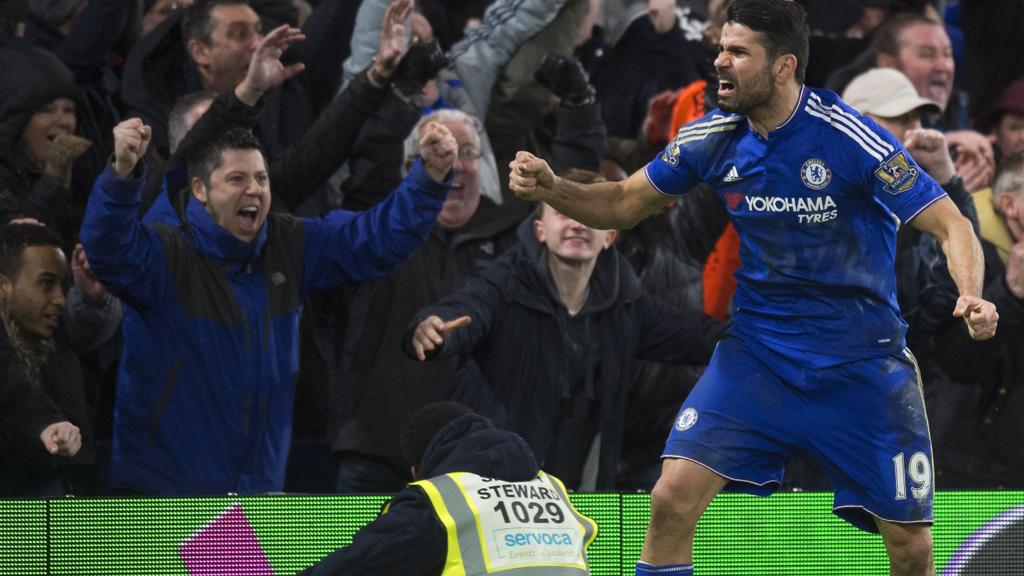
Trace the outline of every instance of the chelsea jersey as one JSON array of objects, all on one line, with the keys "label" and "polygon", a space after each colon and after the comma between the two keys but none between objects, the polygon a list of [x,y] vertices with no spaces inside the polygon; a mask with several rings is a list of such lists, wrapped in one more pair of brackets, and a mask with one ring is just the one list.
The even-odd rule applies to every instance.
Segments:
[{"label": "chelsea jersey", "polygon": [[701,182],[711,185],[723,201],[741,239],[741,268],[737,271],[733,333],[810,366],[821,367],[854,359],[887,356],[903,349],[906,326],[897,306],[894,267],[896,230],[946,193],[922,170],[891,134],[841,101],[834,92],[804,88],[791,118],[764,137],[753,130],[746,117],[715,111],[683,127],[663,151],[645,167],[646,177],[664,196],[681,196]]}]

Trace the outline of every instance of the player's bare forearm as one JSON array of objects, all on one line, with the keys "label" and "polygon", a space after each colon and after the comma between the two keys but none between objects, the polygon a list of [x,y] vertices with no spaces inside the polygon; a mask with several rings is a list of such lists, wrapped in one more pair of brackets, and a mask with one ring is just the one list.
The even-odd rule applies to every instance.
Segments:
[{"label": "player's bare forearm", "polygon": [[978,239],[969,220],[961,215],[949,198],[943,198],[922,211],[913,221],[914,226],[935,236],[939,241],[946,257],[948,270],[956,285],[960,295],[952,312],[952,316],[963,318],[971,337],[976,340],[985,340],[995,335],[999,316],[994,304],[980,297],[984,279],[984,256]]},{"label": "player's bare forearm", "polygon": [[980,243],[975,235],[969,220],[962,215],[950,199],[944,198],[925,208],[912,222],[913,226],[935,237],[939,242],[947,260],[948,269],[961,295],[980,297],[983,284],[984,266],[984,258]]},{"label": "player's bare forearm", "polygon": [[628,204],[623,200],[624,186],[619,182],[603,182],[585,185],[576,183],[557,176],[555,182],[546,199],[542,200],[560,212],[594,229],[604,230],[632,228],[641,218],[636,218],[629,214]]},{"label": "player's bare forearm", "polygon": [[510,163],[510,189],[519,197],[527,200],[545,202],[560,212],[594,229],[629,229],[645,218],[661,211],[667,200],[656,191],[641,170],[621,182],[604,182],[581,184],[556,176],[546,162],[526,152],[519,152],[515,160]]},{"label": "player's bare forearm", "polygon": [[950,222],[945,239],[940,238],[941,246],[947,260],[949,272],[957,287],[959,294],[980,297],[983,284],[984,272],[984,256],[980,243],[975,235],[969,220],[961,216],[955,222]]}]

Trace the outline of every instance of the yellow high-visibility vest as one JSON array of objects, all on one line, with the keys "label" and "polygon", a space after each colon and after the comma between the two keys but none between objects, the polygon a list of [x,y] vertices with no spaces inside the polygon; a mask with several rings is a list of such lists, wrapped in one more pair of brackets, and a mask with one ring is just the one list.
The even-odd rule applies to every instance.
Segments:
[{"label": "yellow high-visibility vest", "polygon": [[445,527],[447,538],[447,556],[442,576],[478,576],[499,573],[503,576],[577,576],[589,574],[585,550],[597,535],[597,524],[574,509],[560,480],[541,471],[534,479],[527,482],[509,482],[483,477],[469,473],[452,473],[413,483],[426,493],[437,516]]}]

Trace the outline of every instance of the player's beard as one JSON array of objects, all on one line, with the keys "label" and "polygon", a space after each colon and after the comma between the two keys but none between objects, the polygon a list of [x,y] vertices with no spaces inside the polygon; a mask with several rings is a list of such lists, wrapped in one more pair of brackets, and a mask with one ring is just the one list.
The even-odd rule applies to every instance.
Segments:
[{"label": "player's beard", "polygon": [[730,78],[735,87],[730,103],[719,98],[718,107],[725,112],[747,115],[753,110],[766,104],[774,98],[775,88],[770,66],[765,66],[754,78],[741,84],[736,78]]}]

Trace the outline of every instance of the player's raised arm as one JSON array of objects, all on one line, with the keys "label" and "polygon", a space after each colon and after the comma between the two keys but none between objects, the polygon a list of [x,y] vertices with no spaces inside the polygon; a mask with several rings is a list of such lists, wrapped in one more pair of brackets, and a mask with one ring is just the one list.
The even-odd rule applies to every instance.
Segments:
[{"label": "player's raised arm", "polygon": [[510,188],[518,197],[532,201],[542,201],[552,206],[559,212],[592,228],[603,230],[631,228],[644,219],[661,211],[670,200],[655,189],[641,169],[634,173],[626,181],[579,184],[558,177],[545,161],[527,152],[519,151],[510,165]]}]

